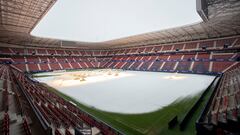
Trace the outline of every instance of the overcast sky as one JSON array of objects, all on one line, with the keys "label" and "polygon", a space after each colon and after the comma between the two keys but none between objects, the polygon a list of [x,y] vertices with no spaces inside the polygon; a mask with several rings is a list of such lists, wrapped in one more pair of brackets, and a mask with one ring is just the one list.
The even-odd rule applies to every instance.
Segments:
[{"label": "overcast sky", "polygon": [[148,32],[156,31],[168,28],[190,24],[201,20],[196,11],[196,0],[58,0],[56,3],[40,22],[34,29],[31,34],[37,36],[79,41],[96,42],[105,41],[133,35],[140,34]]}]

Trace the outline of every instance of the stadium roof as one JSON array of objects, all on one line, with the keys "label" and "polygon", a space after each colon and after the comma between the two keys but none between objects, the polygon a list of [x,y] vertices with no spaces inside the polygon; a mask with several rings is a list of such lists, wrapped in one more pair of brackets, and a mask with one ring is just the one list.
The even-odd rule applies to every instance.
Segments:
[{"label": "stadium roof", "polygon": [[30,33],[33,29],[54,4],[57,0],[0,0],[0,42],[7,43],[15,44],[25,46],[55,47],[70,47],[93,48],[106,48],[113,47],[132,46],[154,44],[160,44],[194,40],[211,38],[215,38],[227,36],[238,35],[240,32],[240,0],[207,0],[208,16],[209,20],[204,22],[200,22],[195,24],[184,26],[163,30],[118,39],[102,42],[95,43],[87,42],[63,41],[64,40],[45,38],[31,36]]}]

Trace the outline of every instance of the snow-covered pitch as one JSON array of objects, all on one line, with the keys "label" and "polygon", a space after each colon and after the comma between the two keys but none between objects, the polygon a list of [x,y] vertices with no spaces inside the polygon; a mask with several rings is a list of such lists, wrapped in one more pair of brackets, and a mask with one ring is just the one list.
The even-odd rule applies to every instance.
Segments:
[{"label": "snow-covered pitch", "polygon": [[69,96],[75,99],[81,103],[91,107],[99,109],[104,111],[111,112],[133,114],[152,112],[170,104],[176,100],[190,96],[196,95],[207,88],[215,77],[211,76],[204,75],[182,74],[171,73],[149,72],[129,71],[115,70],[94,70],[90,71],[63,72],[57,73],[49,73],[37,74],[40,75],[59,75],[57,76],[50,76],[48,77],[36,78],[38,81],[43,82]]}]

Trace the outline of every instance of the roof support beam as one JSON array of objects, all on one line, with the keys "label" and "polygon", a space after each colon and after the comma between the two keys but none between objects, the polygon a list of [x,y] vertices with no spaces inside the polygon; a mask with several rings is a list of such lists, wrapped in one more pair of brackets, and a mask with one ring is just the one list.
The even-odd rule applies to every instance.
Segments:
[{"label": "roof support beam", "polygon": [[2,15],[4,13],[9,14],[7,13],[15,14],[21,16],[32,18],[36,19],[40,19],[38,17],[25,14],[19,13],[21,12],[17,12],[10,10],[2,9]]},{"label": "roof support beam", "polygon": [[32,27],[29,32],[29,34],[32,30],[44,16],[50,9],[54,4],[57,0],[51,0],[48,4],[48,5],[43,12],[39,18],[38,21],[36,21]]},{"label": "roof support beam", "polygon": [[[9,23],[1,23],[0,25],[10,26],[12,26],[22,28],[31,28],[26,26],[21,25],[17,25]],[[3,26],[3,27],[4,27],[5,26]]]}]

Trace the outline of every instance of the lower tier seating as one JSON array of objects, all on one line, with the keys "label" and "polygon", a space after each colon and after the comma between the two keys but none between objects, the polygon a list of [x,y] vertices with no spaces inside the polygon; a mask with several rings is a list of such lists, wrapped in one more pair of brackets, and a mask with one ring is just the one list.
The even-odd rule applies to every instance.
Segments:
[{"label": "lower tier seating", "polygon": [[[101,132],[98,134],[108,135],[123,134],[115,129],[104,123],[100,120],[91,115],[86,112],[79,109],[79,108],[68,101],[60,97],[54,93],[48,90],[48,88],[24,74],[24,73],[18,70],[13,66],[10,67],[5,65],[0,65],[0,78],[4,79],[3,84],[3,101],[0,101],[4,103],[2,107],[4,111],[4,118],[2,124],[2,128],[1,132],[5,135],[9,135],[11,128],[10,118],[8,111],[9,106],[12,106],[12,101],[10,105],[8,102],[8,98],[12,92],[14,87],[18,85],[18,92],[23,94],[27,99],[24,104],[25,107],[29,103],[28,109],[31,108],[38,117],[39,123],[40,124],[47,129],[52,129],[49,131],[55,134],[68,135],[72,135],[76,133],[75,129],[79,130],[79,132],[84,131],[84,132],[89,131],[88,134],[92,134],[92,127],[96,128]],[[29,135],[33,134],[32,129],[29,124],[27,116],[23,116],[21,124],[18,124],[21,126],[23,134]],[[17,98],[16,102],[17,101],[21,102],[22,99]],[[18,103],[21,107],[23,103]],[[25,113],[25,110],[22,109],[23,112]],[[14,81],[14,85],[12,85]]]},{"label": "lower tier seating", "polygon": [[218,85],[214,94],[210,99],[209,106],[204,110],[208,110],[201,117],[197,125],[198,134],[223,134],[227,133],[232,134],[239,134],[240,130],[240,98],[240,64],[235,64],[234,66],[226,71],[221,78],[219,85]]}]

